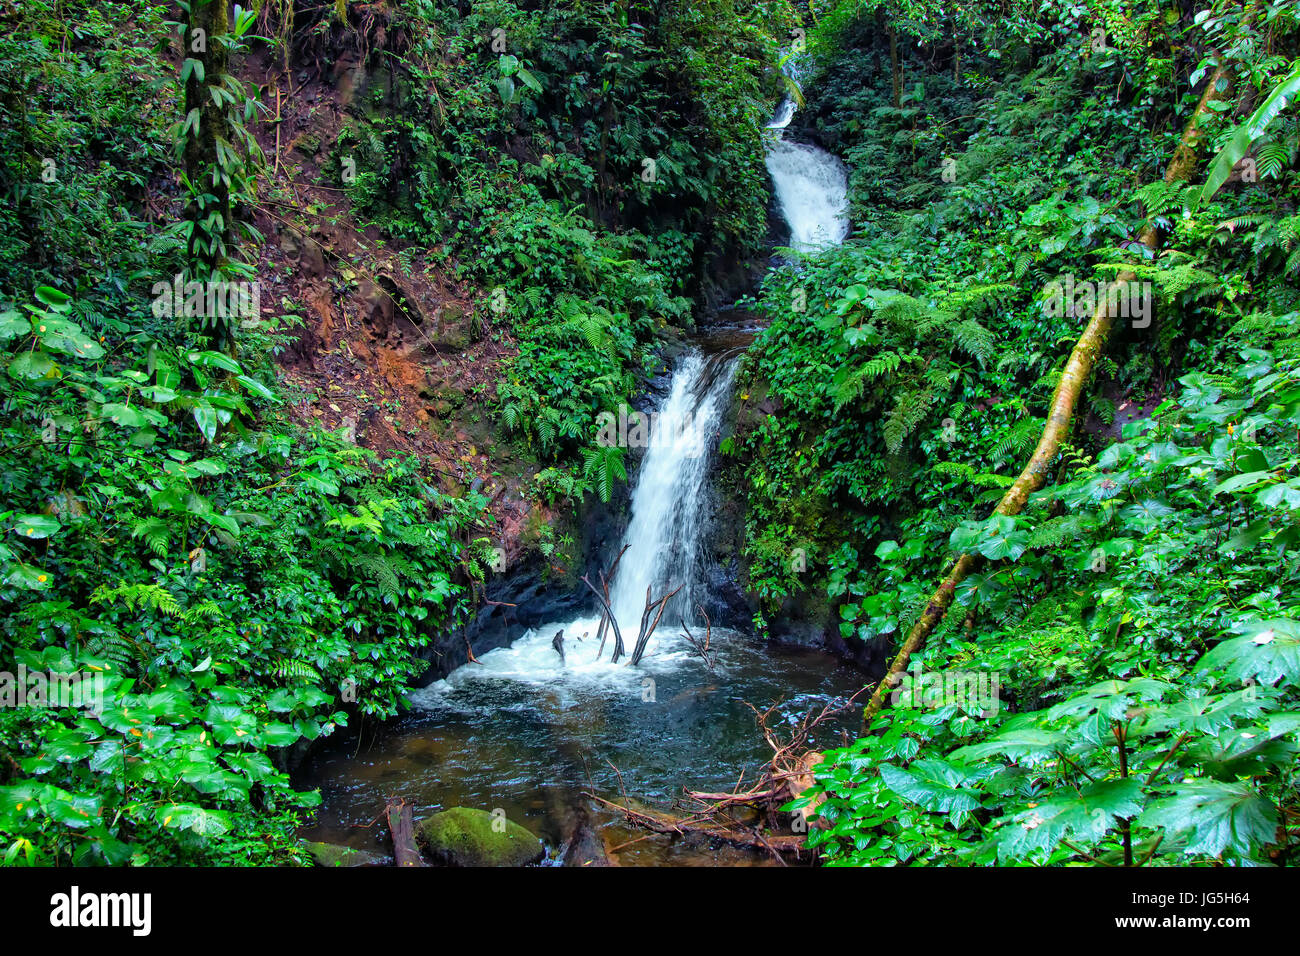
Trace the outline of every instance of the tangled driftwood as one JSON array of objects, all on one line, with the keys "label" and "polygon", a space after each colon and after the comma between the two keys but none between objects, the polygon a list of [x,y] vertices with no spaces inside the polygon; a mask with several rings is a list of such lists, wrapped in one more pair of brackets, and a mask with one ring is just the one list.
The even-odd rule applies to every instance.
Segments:
[{"label": "tangled driftwood", "polygon": [[780,701],[762,712],[750,705],[760,730],[773,753],[761,776],[748,789],[743,789],[744,773],[731,792],[712,792],[685,790],[673,813],[636,804],[623,790],[621,804],[590,793],[586,794],[598,803],[621,814],[630,825],[653,833],[678,835],[697,834],[734,846],[764,851],[785,865],[789,856],[797,860],[811,859],[814,853],[806,848],[804,835],[809,827],[809,816],[815,804],[789,815],[779,809],[802,794],[813,783],[812,770],[822,755],[812,748],[812,731],[829,719],[854,708],[865,687],[851,697],[805,714],[788,740],[782,739],[770,725]]}]

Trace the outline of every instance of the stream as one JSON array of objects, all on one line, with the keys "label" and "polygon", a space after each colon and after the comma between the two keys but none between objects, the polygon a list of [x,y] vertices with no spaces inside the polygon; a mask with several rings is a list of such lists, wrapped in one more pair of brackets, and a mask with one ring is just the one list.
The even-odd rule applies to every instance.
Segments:
[{"label": "stream", "polygon": [[[751,711],[777,705],[774,729],[784,731],[810,710],[859,690],[862,674],[826,653],[772,646],[744,632],[713,628],[709,637],[711,669],[687,637],[703,640],[706,629],[696,609],[702,593],[701,550],[708,533],[705,511],[711,463],[737,362],[734,334],[724,350],[706,335],[676,361],[668,395],[651,421],[648,446],[635,475],[623,556],[608,599],[630,655],[649,590],[656,599],[676,588],[639,664],[611,663],[612,635],[598,660],[598,614],[541,626],[409,696],[413,712],[360,738],[354,733],[313,755],[297,776],[300,786],[320,788],[324,800],[314,823],[300,833],[305,839],[385,852],[377,817],[387,797],[399,795],[415,805],[415,819],[455,806],[499,810],[543,839],[553,864],[559,848],[585,820],[599,826],[615,860],[630,865],[773,865],[761,855],[689,839],[673,839],[625,829],[618,814],[598,807],[588,793],[619,801],[623,796],[666,810],[685,788],[718,792],[755,778],[770,755]],[[790,248],[807,253],[842,241],[847,234],[847,185],[842,164],[823,150],[783,138],[795,108],[787,100],[770,123],[767,162],[778,204],[791,230]],[[563,658],[553,643],[563,635]],[[833,724],[820,738],[831,743]]]}]

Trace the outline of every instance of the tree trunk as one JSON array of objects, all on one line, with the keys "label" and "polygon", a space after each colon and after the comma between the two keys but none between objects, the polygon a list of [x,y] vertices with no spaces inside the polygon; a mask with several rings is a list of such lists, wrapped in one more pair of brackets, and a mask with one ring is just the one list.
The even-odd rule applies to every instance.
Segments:
[{"label": "tree trunk", "polygon": [[[1010,487],[992,513],[1011,516],[1020,513],[1031,494],[1044,485],[1050,466],[1068,433],[1074,411],[1086,380],[1105,347],[1114,319],[1110,306],[1121,301],[1119,295],[1111,296],[1111,289],[1136,280],[1135,273],[1126,271],[1119,274],[1102,295],[1094,313],[1071,353],[1053,396],[1047,421],[1035,451],[1015,482]],[[956,587],[980,565],[980,555],[962,554],[932,596],[920,618],[908,635],[864,711],[862,728],[864,733],[883,706],[886,693],[895,686],[910,659],[944,618],[954,598]],[[1219,81],[1228,75],[1221,65],[1211,77],[1171,159],[1164,178],[1168,182],[1188,180],[1195,167],[1201,135],[1199,123],[1211,103],[1225,98],[1228,87],[1218,90]],[[1160,243],[1155,227],[1147,226],[1138,237],[1143,245],[1154,252]]]},{"label": "tree trunk", "polygon": [[220,174],[217,149],[218,141],[231,142],[225,111],[213,101],[209,88],[220,84],[228,66],[228,50],[220,40],[229,32],[229,11],[226,0],[193,0],[186,22],[183,55],[202,64],[202,78],[197,69],[191,70],[186,81],[184,106],[187,118],[197,110],[200,128],[186,130],[183,157],[186,175],[199,194],[207,193],[216,198],[206,202],[191,197],[186,217],[193,223],[187,250],[193,276],[205,281],[223,264],[233,235],[229,181]]},{"label": "tree trunk", "polygon": [[422,867],[424,863],[415,844],[412,806],[401,797],[389,799],[385,807],[385,813],[393,843],[395,864],[399,867]]},{"label": "tree trunk", "polygon": [[901,108],[901,100],[903,79],[901,63],[899,53],[896,29],[890,24],[889,33],[893,104],[896,109]]}]

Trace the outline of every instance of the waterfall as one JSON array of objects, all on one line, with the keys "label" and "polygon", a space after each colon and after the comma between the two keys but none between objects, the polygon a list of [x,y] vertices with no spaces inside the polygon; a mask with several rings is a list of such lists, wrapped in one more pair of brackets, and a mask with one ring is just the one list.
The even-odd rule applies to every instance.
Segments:
[{"label": "waterfall", "polygon": [[[841,242],[849,235],[847,173],[842,163],[831,154],[815,146],[786,140],[783,133],[793,119],[798,106],[788,95],[779,105],[767,127],[769,131],[766,161],[779,207],[791,231],[790,246],[798,252],[810,253]],[[786,61],[786,74],[796,77],[801,71],[797,56]]]},{"label": "waterfall", "polygon": [[636,635],[649,587],[653,600],[677,587],[682,587],[665,610],[665,620],[675,622],[679,613],[691,621],[702,511],[710,453],[735,368],[734,359],[722,365],[693,351],[681,358],[673,375],[670,395],[652,421],[649,447],[640,467],[631,505],[631,519],[623,540],[627,550],[619,565],[611,591],[611,607],[625,635]]},{"label": "waterfall", "polygon": [[794,142],[782,138],[770,143],[766,161],[780,209],[791,230],[791,247],[800,252],[810,252],[842,242],[848,236],[849,226],[847,218],[847,177],[843,166],[837,158],[815,146]]},{"label": "waterfall", "polygon": [[797,109],[795,102],[791,98],[786,97],[779,106],[773,118],[767,125],[767,129],[783,129],[789,125]]},{"label": "waterfall", "polygon": [[[630,654],[638,633],[648,588],[653,601],[680,587],[665,609],[641,669],[610,665],[611,647],[598,655],[592,639],[599,625],[599,615],[535,627],[509,646],[484,653],[478,666],[462,669],[412,696],[412,702],[427,704],[458,687],[486,679],[538,684],[608,688],[619,685],[636,688],[645,664],[660,675],[686,663],[698,667],[698,656],[680,629],[680,619],[698,623],[695,606],[702,601],[700,571],[710,462],[738,361],[730,351],[709,357],[692,348],[681,357],[674,368],[668,396],[645,423],[625,422],[619,441],[630,446],[648,440],[632,490],[629,523],[620,544],[627,546],[611,583],[610,604]],[[847,235],[847,179],[842,163],[818,147],[784,140],[781,133],[794,116],[795,104],[787,98],[773,116],[766,160],[779,206],[791,229],[791,247],[809,253],[841,242]],[[569,652],[562,659],[553,642],[560,633]]]}]

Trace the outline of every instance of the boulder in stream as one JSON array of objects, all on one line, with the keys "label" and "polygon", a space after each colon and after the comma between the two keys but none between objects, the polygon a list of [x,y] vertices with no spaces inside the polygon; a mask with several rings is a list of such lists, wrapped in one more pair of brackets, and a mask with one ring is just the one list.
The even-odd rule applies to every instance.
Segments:
[{"label": "boulder in stream", "polygon": [[538,838],[525,828],[504,818],[500,813],[495,814],[474,808],[454,807],[424,819],[416,826],[416,843],[428,858],[441,865],[467,867],[518,867],[539,862],[543,856],[543,847]]}]

